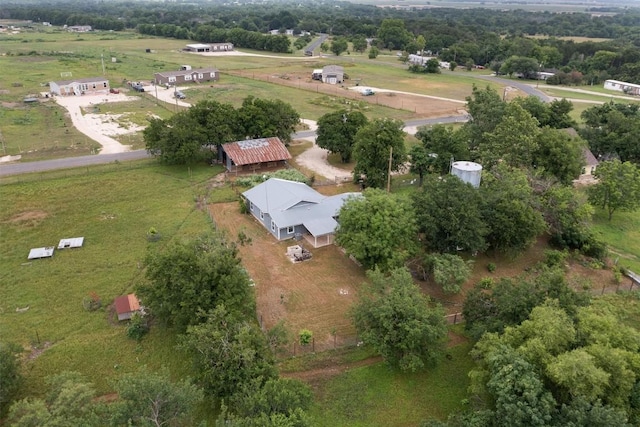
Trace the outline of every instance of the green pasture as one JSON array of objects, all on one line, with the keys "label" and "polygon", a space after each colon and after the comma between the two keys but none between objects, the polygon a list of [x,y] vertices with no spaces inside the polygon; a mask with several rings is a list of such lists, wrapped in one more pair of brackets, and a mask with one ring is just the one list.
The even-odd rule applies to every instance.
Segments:
[{"label": "green pasture", "polygon": [[[111,304],[115,297],[130,292],[143,277],[142,261],[148,252],[161,249],[174,239],[197,235],[212,229],[207,214],[196,207],[196,200],[207,194],[207,182],[221,168],[203,167],[163,167],[147,160],[25,176],[4,180],[0,188],[0,225],[3,243],[1,257],[3,267],[0,272],[0,326],[3,341],[19,342],[25,349],[23,395],[41,395],[45,376],[64,370],[78,370],[95,384],[99,394],[109,392],[111,380],[120,373],[131,372],[144,363],[153,367],[168,366],[177,377],[186,373],[189,365],[175,349],[175,335],[158,327],[139,345],[126,337],[125,327],[116,322]],[[76,249],[56,250],[52,258],[28,261],[27,256],[31,248],[57,245],[60,238],[85,237],[84,246]],[[90,312],[83,309],[83,299],[97,293],[103,305],[98,311]],[[162,234],[162,239],[154,243],[147,242],[146,233],[153,226]],[[219,191],[217,199],[234,200],[233,191]],[[39,356],[36,349],[45,349]],[[29,307],[23,312],[15,310]]]},{"label": "green pasture", "polygon": [[351,369],[317,386],[315,403],[311,412],[314,426],[339,427],[360,427],[413,426],[430,417],[444,419],[453,411],[463,409],[461,401],[467,397],[466,391],[470,383],[467,374],[474,364],[469,354],[472,344],[466,343],[448,349],[451,359],[443,359],[437,366],[418,373],[403,373],[391,369],[383,363]]},{"label": "green pasture", "polygon": [[610,255],[611,259],[618,260],[618,264],[640,274],[640,211],[630,212],[616,211],[609,222],[608,215],[604,210],[597,208],[593,220],[592,227],[594,231],[600,233],[605,242],[609,245],[611,253]]}]

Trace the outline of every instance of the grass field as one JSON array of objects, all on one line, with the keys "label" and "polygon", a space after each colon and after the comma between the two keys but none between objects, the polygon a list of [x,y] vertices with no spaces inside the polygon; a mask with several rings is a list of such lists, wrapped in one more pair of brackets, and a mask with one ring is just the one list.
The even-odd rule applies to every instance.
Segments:
[{"label": "grass field", "polygon": [[636,273],[640,273],[640,212],[624,212],[620,211],[613,214],[611,221],[608,220],[608,215],[603,209],[596,209],[596,214],[594,215],[593,228],[596,232],[599,232],[610,247],[612,259],[618,259],[618,265],[629,268]]},{"label": "grass field", "polygon": [[444,359],[434,368],[414,374],[404,374],[390,369],[382,363],[351,369],[330,380],[316,384],[317,398],[312,414],[315,426],[328,427],[362,427],[415,426],[427,418],[446,419],[447,415],[455,410],[463,409],[461,402],[467,396],[466,392],[469,382],[467,374],[473,366],[473,362],[468,353],[471,348],[470,342],[448,349],[451,360]]},{"label": "grass field", "polygon": [[[156,328],[140,346],[125,337],[125,328],[114,320],[110,305],[116,296],[129,292],[142,277],[141,263],[148,251],[162,249],[170,240],[202,234],[211,228],[207,215],[196,207],[195,198],[206,193],[206,182],[219,169],[204,167],[191,169],[161,167],[148,161],[122,164],[114,164],[70,171],[63,175],[21,177],[21,181],[0,185],[0,224],[3,243],[1,257],[3,267],[0,274],[0,326],[3,341],[14,341],[25,347],[25,384],[22,395],[39,395],[44,391],[43,380],[46,375],[65,370],[78,370],[96,385],[99,394],[109,392],[111,380],[120,373],[129,372],[144,364],[154,367],[169,366],[175,376],[183,375],[187,368],[184,359],[176,355],[173,335]],[[52,258],[27,261],[30,248],[56,245],[60,238],[85,237],[84,247],[78,249],[56,250]],[[84,311],[82,302],[93,291],[102,299],[103,307],[95,312]],[[160,242],[147,243],[146,231],[153,226],[164,236]]]}]

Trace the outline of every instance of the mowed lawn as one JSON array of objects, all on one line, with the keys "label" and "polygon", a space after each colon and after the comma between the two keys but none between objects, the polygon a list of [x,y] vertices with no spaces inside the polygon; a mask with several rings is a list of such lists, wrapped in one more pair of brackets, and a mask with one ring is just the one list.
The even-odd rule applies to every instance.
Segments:
[{"label": "mowed lawn", "polygon": [[[216,168],[164,168],[150,161],[132,163],[114,164],[58,173],[20,177],[20,182],[6,181],[0,187],[0,236],[2,240],[0,279],[0,328],[2,341],[16,342],[24,347],[25,395],[41,394],[44,390],[43,381],[46,376],[64,370],[78,370],[95,384],[99,394],[111,391],[110,381],[119,374],[132,371],[145,363],[153,369],[166,364],[177,377],[188,373],[188,367],[184,357],[175,352],[175,335],[157,328],[139,345],[126,337],[126,328],[113,319],[112,302],[116,296],[130,292],[143,277],[143,261],[149,250],[161,250],[172,240],[201,234],[212,229],[207,214],[197,208],[196,200],[207,191],[207,181],[220,170]],[[28,261],[27,257],[31,248],[57,245],[60,238],[85,237],[83,248],[56,250],[52,258]],[[97,312],[84,311],[82,301],[92,293],[100,297],[103,305]],[[153,226],[162,234],[162,239],[154,244],[147,241],[146,232]]]}]

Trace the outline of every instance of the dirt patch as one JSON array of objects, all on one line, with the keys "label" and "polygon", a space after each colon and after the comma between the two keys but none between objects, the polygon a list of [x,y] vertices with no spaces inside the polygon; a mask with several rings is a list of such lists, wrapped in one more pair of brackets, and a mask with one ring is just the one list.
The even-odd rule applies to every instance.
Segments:
[{"label": "dirt patch", "polygon": [[231,74],[237,75],[242,77],[255,79],[306,90],[321,95],[331,95],[377,105],[385,106],[391,108],[405,110],[414,113],[416,118],[433,117],[456,115],[462,104],[454,102],[442,100],[416,95],[390,92],[378,93],[372,96],[363,96],[360,92],[348,90],[346,85],[339,85],[325,84],[311,79],[308,72],[292,72],[284,74],[276,74],[264,72],[234,70]]},{"label": "dirt patch", "polygon": [[12,217],[5,222],[7,223],[16,224],[30,227],[38,225],[41,222],[48,216],[48,213],[43,211],[37,210],[32,211],[28,211],[22,212]]},{"label": "dirt patch", "polygon": [[[237,203],[210,204],[209,209],[218,228],[227,231],[230,239],[236,240],[239,232],[243,232],[251,240],[251,244],[238,247],[243,264],[254,281],[258,319],[265,330],[272,327],[282,319],[292,335],[296,336],[301,329],[309,329],[313,332],[315,352],[355,343],[355,330],[347,314],[356,299],[358,286],[366,280],[365,272],[333,245],[317,249],[304,242],[287,241],[279,242],[250,215],[240,215]],[[313,258],[305,262],[293,264],[286,256],[287,246],[301,244],[312,253]],[[295,351],[292,344],[289,353]]]},{"label": "dirt patch", "polygon": [[27,357],[28,360],[33,360],[40,356],[42,353],[52,346],[52,343],[48,341],[44,342],[42,345],[35,347],[32,348],[28,356]]},{"label": "dirt patch", "polygon": [[323,366],[304,371],[292,372],[287,372],[281,373],[281,376],[287,378],[294,378],[305,382],[314,388],[329,379],[337,376],[351,369],[368,366],[382,362],[384,360],[380,355],[355,362],[351,362],[347,363],[343,362],[338,362],[332,359],[327,359]]}]

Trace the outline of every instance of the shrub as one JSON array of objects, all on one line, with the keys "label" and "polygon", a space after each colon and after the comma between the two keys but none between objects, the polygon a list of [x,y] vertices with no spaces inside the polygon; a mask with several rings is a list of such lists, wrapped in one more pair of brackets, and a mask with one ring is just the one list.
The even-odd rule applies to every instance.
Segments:
[{"label": "shrub", "polygon": [[306,346],[310,344],[312,342],[313,334],[310,330],[306,329],[302,329],[299,333],[299,341],[302,346]]},{"label": "shrub", "polygon": [[566,250],[562,251],[554,250],[545,250],[544,253],[545,257],[544,264],[550,267],[562,266],[566,260],[568,256],[568,252]]},{"label": "shrub", "polygon": [[83,307],[88,311],[95,311],[101,308],[102,304],[101,299],[96,292],[90,292],[88,296],[86,296],[83,300]]},{"label": "shrub", "polygon": [[147,334],[149,330],[149,326],[146,318],[142,314],[138,313],[134,313],[127,328],[127,336],[132,339],[139,341]]},{"label": "shrub", "polygon": [[492,278],[486,277],[482,279],[481,279],[479,283],[478,282],[478,287],[482,289],[488,290],[492,289],[495,283],[495,282]]},{"label": "shrub", "polygon": [[161,235],[155,227],[150,227],[147,233],[147,240],[150,242],[155,242],[160,240],[161,239]]},{"label": "shrub", "polygon": [[493,273],[496,269],[496,264],[492,262],[487,264],[487,270],[491,273]]}]

